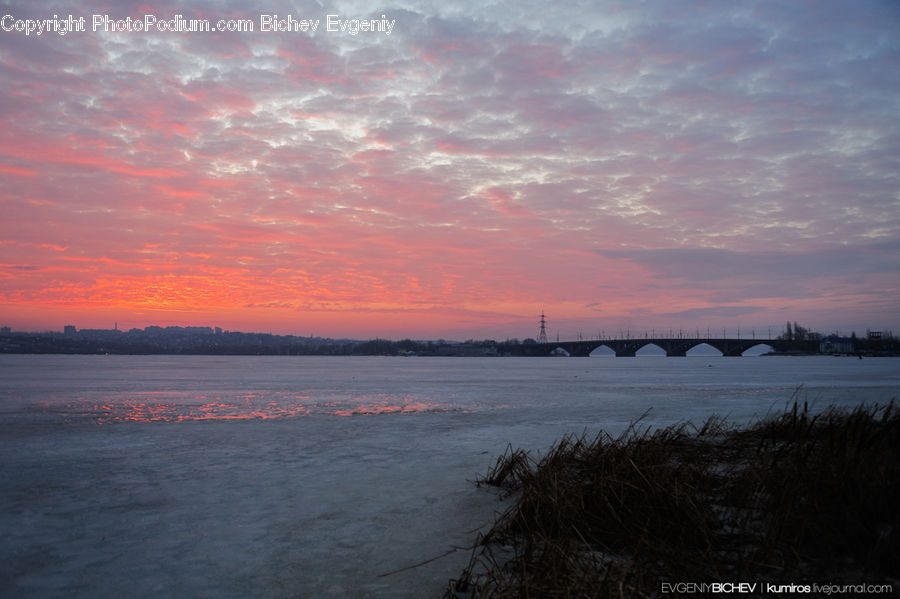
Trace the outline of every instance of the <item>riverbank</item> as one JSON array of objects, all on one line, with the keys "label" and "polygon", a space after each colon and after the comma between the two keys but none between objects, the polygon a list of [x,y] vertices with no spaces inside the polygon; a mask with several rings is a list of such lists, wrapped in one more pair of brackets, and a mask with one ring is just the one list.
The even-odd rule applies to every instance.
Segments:
[{"label": "riverbank", "polygon": [[[647,597],[667,593],[686,581],[704,583],[746,581],[750,584],[888,584],[898,589],[900,542],[900,416],[893,403],[845,410],[832,408],[815,416],[796,402],[790,410],[740,430],[715,417],[698,427],[682,424],[652,431],[638,422],[615,440],[603,432],[595,438],[570,436],[562,439],[541,458],[510,448],[477,484],[494,488],[515,501],[477,541],[469,565],[449,585],[445,598],[582,597]],[[764,585],[752,589],[764,595]]]}]

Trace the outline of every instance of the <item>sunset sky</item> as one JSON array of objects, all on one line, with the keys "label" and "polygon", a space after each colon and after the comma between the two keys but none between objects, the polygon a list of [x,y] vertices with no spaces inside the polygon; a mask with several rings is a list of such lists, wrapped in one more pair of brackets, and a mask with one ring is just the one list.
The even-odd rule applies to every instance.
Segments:
[{"label": "sunset sky", "polygon": [[[779,330],[788,319],[823,332],[900,328],[900,1],[778,1],[466,2],[189,2],[0,2],[0,90],[0,326],[31,331],[159,325],[209,325],[235,330],[362,338],[535,338],[541,309],[547,314],[550,335],[565,339],[649,328]],[[254,32],[92,31],[92,15],[138,19],[250,20]],[[24,20],[54,18],[85,17],[86,32],[24,34]],[[394,21],[392,31],[326,31],[327,16]],[[320,20],[316,32],[260,32],[261,17]]]}]

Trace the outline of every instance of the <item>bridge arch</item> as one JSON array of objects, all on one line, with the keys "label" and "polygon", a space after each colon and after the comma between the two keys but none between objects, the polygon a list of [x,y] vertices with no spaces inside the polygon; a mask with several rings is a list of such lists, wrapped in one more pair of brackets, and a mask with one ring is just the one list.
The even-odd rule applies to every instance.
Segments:
[{"label": "bridge arch", "polygon": [[724,355],[722,351],[707,343],[703,342],[695,345],[686,350],[685,355],[689,357],[721,357]]},{"label": "bridge arch", "polygon": [[589,353],[589,357],[616,357],[616,352],[611,347],[605,344],[602,344],[595,348]]},{"label": "bridge arch", "polygon": [[635,352],[635,356],[642,357],[665,357],[667,353],[666,349],[659,345],[653,342],[647,342],[639,347]]},{"label": "bridge arch", "polygon": [[741,356],[756,356],[775,351],[775,349],[772,345],[765,343],[759,343],[743,351]]}]

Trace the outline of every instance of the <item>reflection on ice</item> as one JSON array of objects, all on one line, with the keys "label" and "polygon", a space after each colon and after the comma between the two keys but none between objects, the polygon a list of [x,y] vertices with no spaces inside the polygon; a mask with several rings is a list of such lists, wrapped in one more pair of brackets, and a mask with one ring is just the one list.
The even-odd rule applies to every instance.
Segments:
[{"label": "reflection on ice", "polygon": [[332,395],[326,400],[285,391],[268,393],[245,393],[232,396],[186,396],[171,392],[141,393],[127,400],[83,398],[63,404],[44,402],[37,404],[37,411],[49,414],[57,414],[67,418],[88,417],[102,423],[121,421],[138,422],[178,422],[182,421],[279,419],[316,414],[347,417],[351,416],[389,414],[440,413],[458,410],[448,404],[426,400],[409,394],[368,394],[336,397]]},{"label": "reflection on ice", "polygon": [[370,415],[377,414],[403,414],[427,412],[447,412],[451,410],[448,406],[434,402],[419,401],[409,396],[401,397],[393,396],[382,396],[377,400],[369,400],[352,407],[335,409],[329,413],[338,416]]},{"label": "reflection on ice", "polygon": [[71,417],[85,416],[94,418],[100,423],[120,421],[143,422],[170,422],[204,420],[227,420],[281,418],[305,414],[307,411],[302,405],[293,407],[271,405],[255,407],[219,401],[193,405],[184,404],[125,401],[100,404],[85,402],[74,402],[62,406],[46,405],[41,411]]}]

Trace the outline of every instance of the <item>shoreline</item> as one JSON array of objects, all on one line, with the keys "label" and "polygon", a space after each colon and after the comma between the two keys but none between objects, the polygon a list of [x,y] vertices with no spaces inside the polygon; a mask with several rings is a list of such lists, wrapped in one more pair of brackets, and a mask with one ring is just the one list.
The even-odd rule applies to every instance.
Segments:
[{"label": "shoreline", "polygon": [[[880,585],[891,592],[900,587],[900,509],[900,415],[893,401],[886,405],[861,406],[852,410],[832,408],[814,416],[795,400],[792,408],[740,429],[715,416],[699,427],[689,422],[653,431],[636,421],[617,439],[603,433],[593,437],[567,435],[541,457],[510,447],[476,483],[514,501],[475,542],[469,564],[448,586],[444,599],[545,596],[644,597],[683,592],[723,592],[718,585],[740,581],[758,585],[724,592],[770,593],[799,592],[796,585],[818,580],[823,594],[836,586]],[[708,586],[689,590],[677,586],[687,579]]]}]

